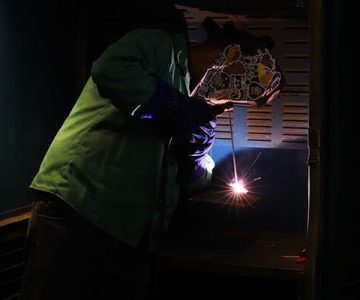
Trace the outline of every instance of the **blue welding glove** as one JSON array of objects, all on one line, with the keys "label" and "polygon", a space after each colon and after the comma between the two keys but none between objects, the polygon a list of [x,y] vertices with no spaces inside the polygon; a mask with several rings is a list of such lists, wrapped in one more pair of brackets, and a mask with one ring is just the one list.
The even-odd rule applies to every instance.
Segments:
[{"label": "blue welding glove", "polygon": [[215,136],[216,118],[198,125],[193,127],[191,133],[188,134],[175,141],[175,147],[177,147],[178,159],[178,171],[177,178],[179,183],[182,184],[190,183],[201,177],[207,169],[210,173],[215,165],[212,159],[208,154],[215,140]]},{"label": "blue welding glove", "polygon": [[198,97],[189,97],[183,94],[165,81],[156,78],[156,88],[150,100],[139,108],[135,113],[136,116],[143,118],[152,119],[163,127],[167,129],[171,135],[177,135],[190,132],[194,126],[198,125],[207,121],[212,120],[218,115],[223,113],[225,109],[229,107],[229,104],[214,105],[210,104],[203,99]]}]

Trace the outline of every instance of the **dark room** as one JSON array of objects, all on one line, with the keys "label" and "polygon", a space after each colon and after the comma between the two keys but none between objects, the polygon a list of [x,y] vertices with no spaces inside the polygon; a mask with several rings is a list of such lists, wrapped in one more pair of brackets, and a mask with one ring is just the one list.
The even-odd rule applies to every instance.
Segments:
[{"label": "dark room", "polygon": [[0,300],[113,299],[166,300],[200,299],[360,300],[360,228],[357,205],[358,163],[356,157],[358,129],[356,53],[354,5],[347,1],[309,0],[151,0],[88,2],[81,0],[0,0],[0,263]]}]

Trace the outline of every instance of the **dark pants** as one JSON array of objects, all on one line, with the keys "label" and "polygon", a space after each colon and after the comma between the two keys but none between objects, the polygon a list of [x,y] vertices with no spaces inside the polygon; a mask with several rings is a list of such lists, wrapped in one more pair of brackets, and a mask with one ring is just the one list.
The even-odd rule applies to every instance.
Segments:
[{"label": "dark pants", "polygon": [[142,249],[135,249],[117,240],[86,221],[64,202],[56,197],[46,193],[37,193],[37,198],[33,203],[33,210],[28,229],[27,246],[27,259],[20,296],[21,300],[92,299],[152,299],[149,292],[151,288],[150,282],[154,274],[153,270],[155,258]]}]

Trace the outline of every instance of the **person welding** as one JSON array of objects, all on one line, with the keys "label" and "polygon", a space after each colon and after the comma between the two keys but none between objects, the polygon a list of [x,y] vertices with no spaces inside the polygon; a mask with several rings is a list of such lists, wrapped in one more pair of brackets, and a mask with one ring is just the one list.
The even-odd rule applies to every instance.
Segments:
[{"label": "person welding", "polygon": [[[156,253],[176,208],[180,189],[199,192],[209,186],[214,162],[208,154],[214,142],[217,116],[232,107],[231,101],[214,104],[199,95],[190,96],[190,85],[195,86],[197,78],[205,73],[208,67],[229,41],[216,44],[212,38],[206,47],[199,46],[191,49],[188,40],[185,21],[181,11],[170,1],[160,1],[156,6],[153,2],[148,8],[153,12],[140,28],[132,30],[113,43],[93,62],[88,80],[74,106],[53,140],[30,186],[34,199],[27,239],[27,258],[20,295],[21,300],[92,299],[109,299],[116,295],[123,299],[149,299],[149,290]],[[208,23],[209,38],[216,31],[216,35],[238,40],[239,36],[225,28],[215,27],[215,23]],[[204,51],[213,51],[208,60],[204,61]],[[202,60],[202,67],[196,64]]]}]

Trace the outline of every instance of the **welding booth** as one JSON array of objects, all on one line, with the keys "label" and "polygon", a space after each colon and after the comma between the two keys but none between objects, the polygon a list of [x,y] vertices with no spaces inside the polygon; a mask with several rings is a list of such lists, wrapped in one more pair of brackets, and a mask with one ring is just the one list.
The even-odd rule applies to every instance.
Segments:
[{"label": "welding booth", "polygon": [[[337,45],[346,43],[338,28],[350,28],[346,16],[348,4],[337,4],[322,0],[224,1],[178,0],[177,5],[185,14],[190,42],[197,45],[207,38],[201,22],[209,15],[218,25],[232,20],[236,28],[248,31],[257,36],[270,35],[275,43],[272,51],[285,77],[286,84],[279,96],[270,104],[260,108],[235,105],[233,111],[224,113],[218,117],[215,143],[210,153],[216,164],[212,186],[207,191],[192,196],[178,210],[162,255],[159,276],[166,287],[160,297],[166,299],[166,291],[177,290],[172,299],[182,299],[191,293],[194,297],[228,299],[235,294],[238,299],[263,299],[268,296],[277,299],[359,299],[358,275],[355,270],[359,263],[355,258],[360,244],[354,240],[359,228],[351,195],[354,184],[346,192],[337,187],[353,180],[348,174],[355,164],[340,165],[340,158],[343,154],[339,144],[345,141],[345,136],[354,125],[353,110],[339,106],[342,98],[352,98],[354,76],[339,79],[338,74],[350,74],[351,64],[348,60],[356,54],[349,48],[342,50]],[[96,7],[79,5],[76,1],[53,1],[49,3],[39,0],[20,3],[2,0],[0,9],[1,111],[1,174],[0,201],[1,259],[0,296],[4,299],[16,299],[22,273],[24,243],[31,204],[27,194],[27,189],[54,135],[69,112],[89,73],[90,64],[108,44],[126,32],[125,16],[140,10],[140,2],[132,3],[125,9],[122,1],[102,1]],[[247,186],[248,192],[239,200],[231,196],[228,185],[234,176],[234,169]],[[349,151],[346,156],[356,160],[354,138],[346,141]]]},{"label": "welding booth", "polygon": [[[236,104],[232,113],[226,112],[218,117],[215,143],[210,153],[216,163],[212,187],[205,192],[191,197],[190,201],[179,210],[179,233],[172,235],[164,256],[166,262],[165,267],[187,271],[192,270],[199,277],[208,278],[203,283],[196,281],[195,286],[207,290],[209,284],[221,286],[220,292],[213,289],[211,293],[218,293],[218,297],[229,295],[242,286],[242,296],[260,298],[272,293],[278,299],[294,299],[302,294],[304,265],[297,260],[306,246],[305,238],[307,227],[308,193],[308,163],[309,91],[310,62],[309,57],[310,43],[307,4],[299,3],[280,12],[281,3],[272,11],[266,6],[261,10],[248,3],[248,11],[243,6],[228,8],[214,5],[211,12],[208,6],[193,7],[181,6],[185,13],[191,43],[199,43],[207,38],[201,23],[207,15],[221,24],[232,20],[237,28],[253,33],[256,36],[270,35],[275,43],[272,52],[281,68],[286,80],[286,85],[279,96],[269,105],[259,108],[254,108]],[[234,172],[247,185],[248,193],[239,199],[233,196],[229,184],[234,177]],[[267,283],[262,291],[254,291],[253,284],[237,284],[236,280],[255,278]],[[205,275],[204,269],[212,272],[211,280]]]}]

